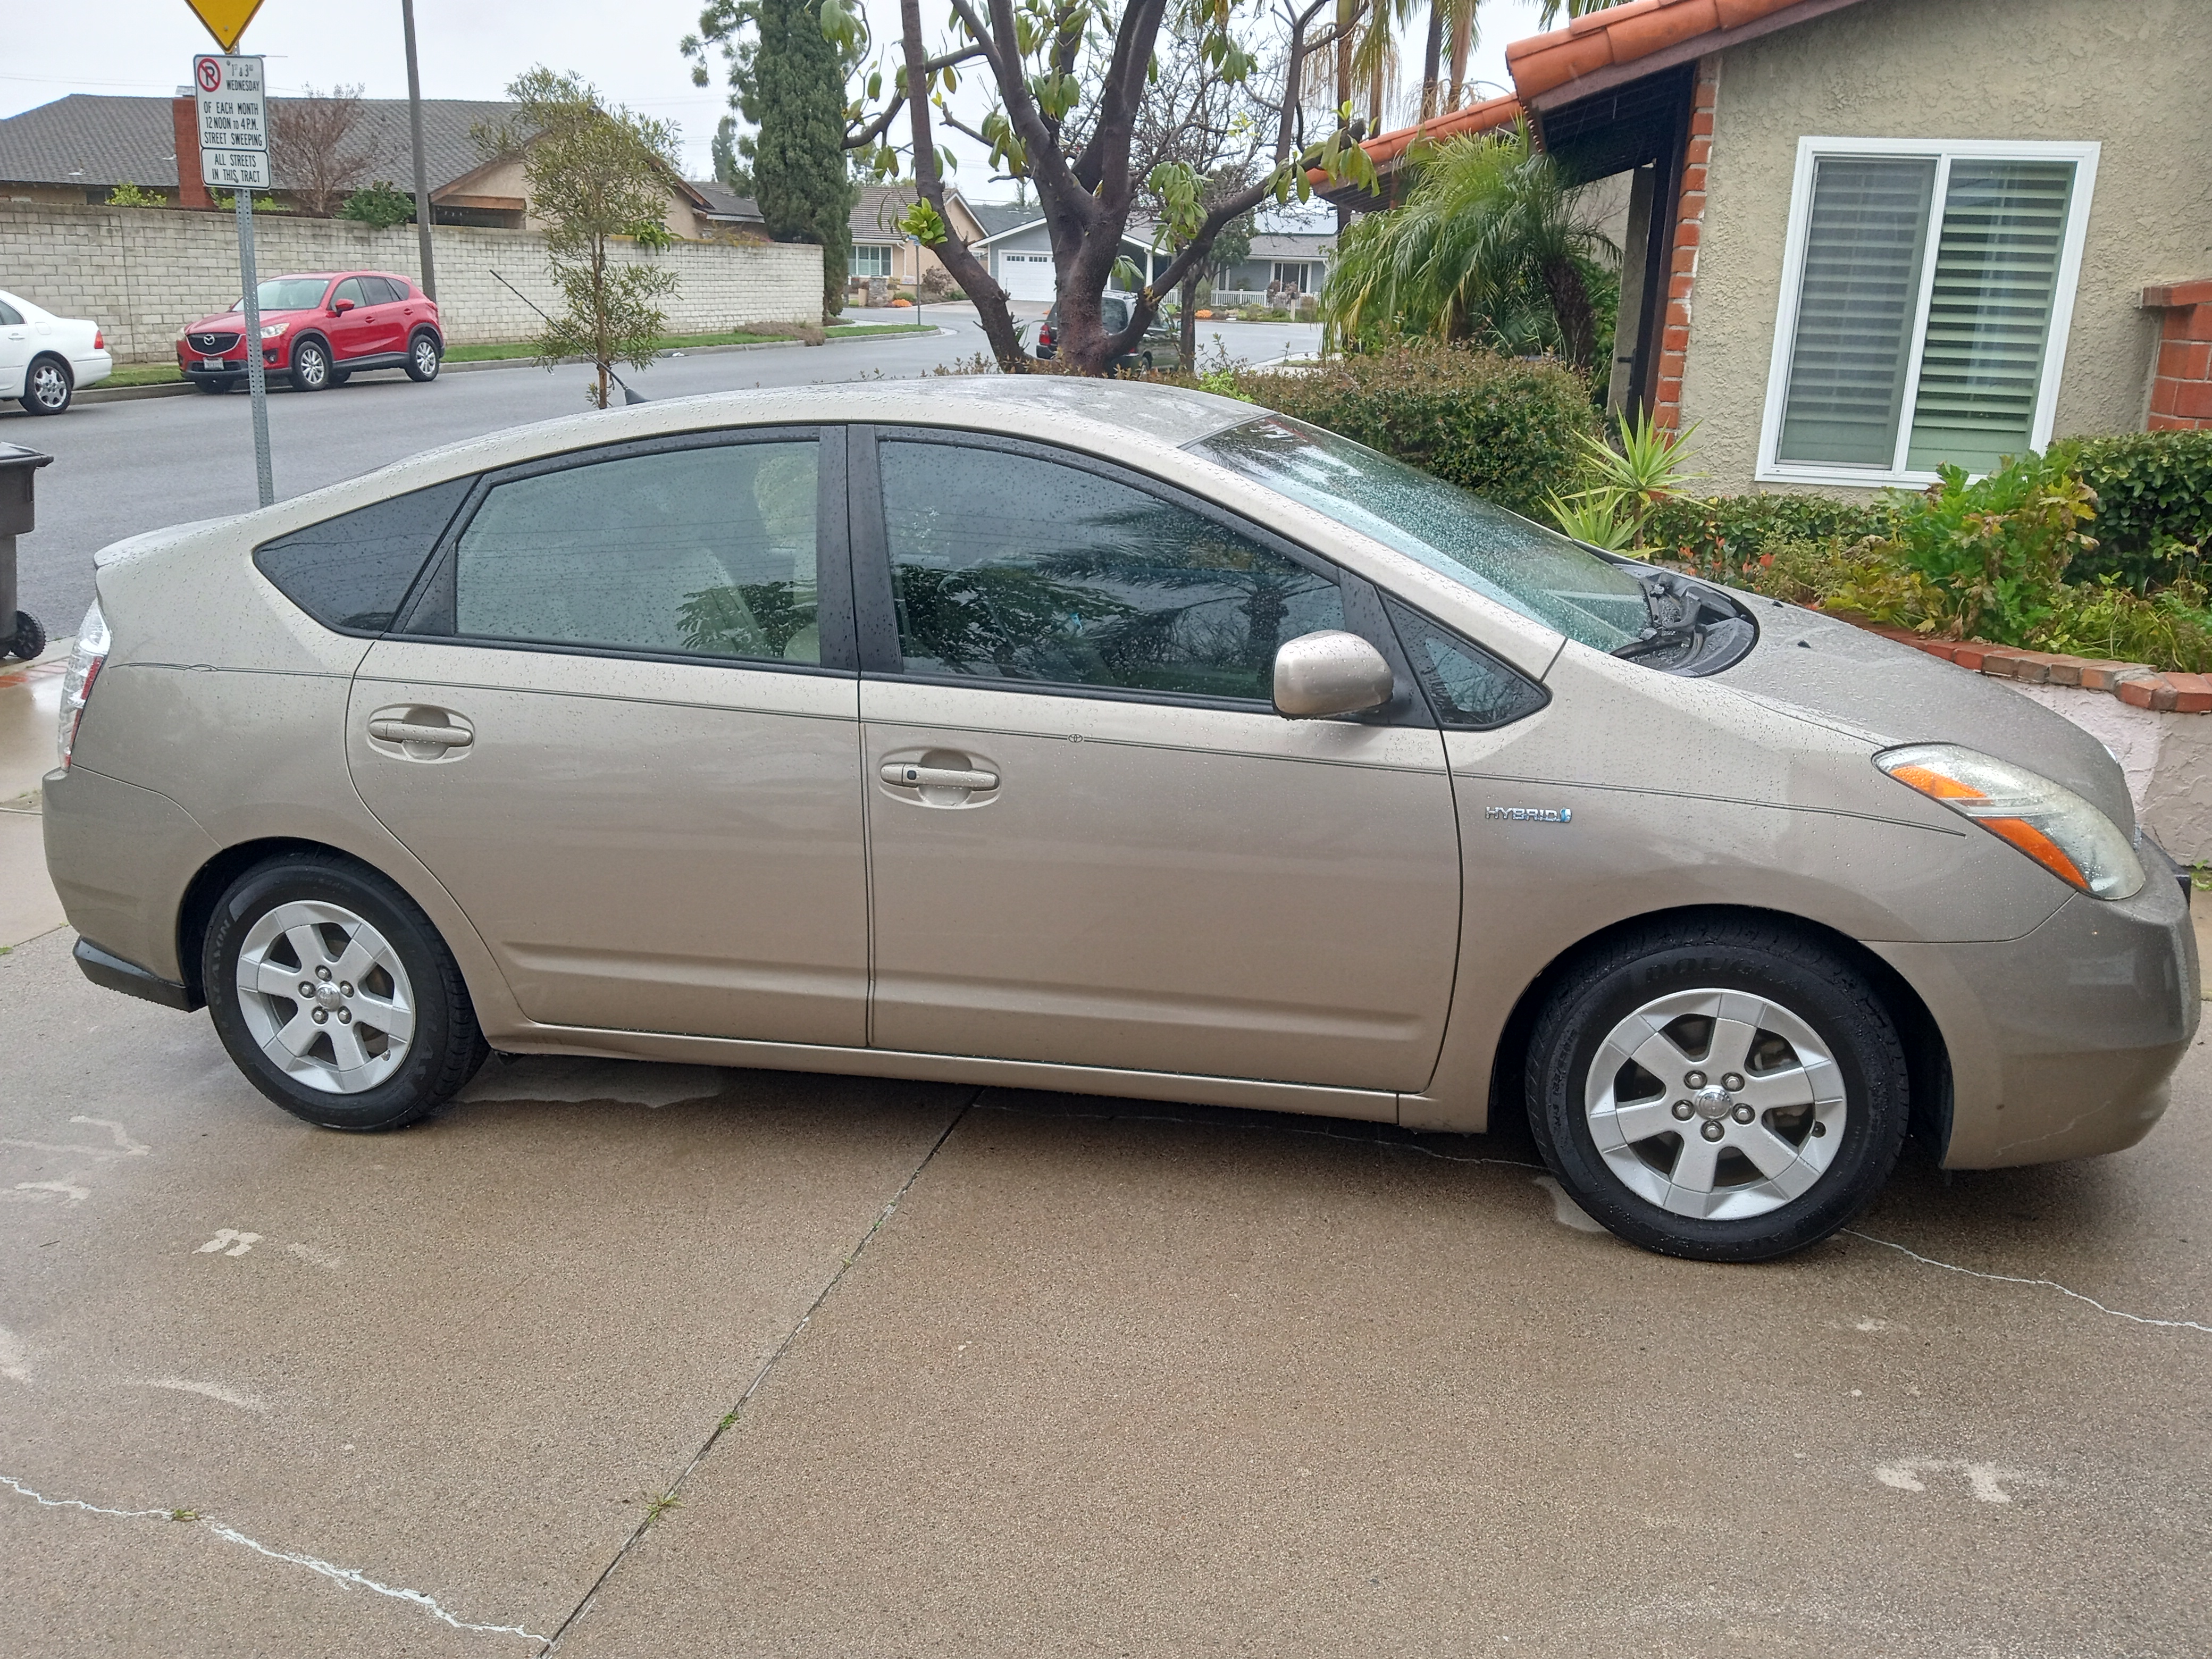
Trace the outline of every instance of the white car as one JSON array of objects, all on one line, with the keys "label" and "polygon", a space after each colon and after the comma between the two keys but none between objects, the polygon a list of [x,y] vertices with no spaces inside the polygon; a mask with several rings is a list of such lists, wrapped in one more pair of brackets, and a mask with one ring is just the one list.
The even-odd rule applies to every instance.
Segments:
[{"label": "white car", "polygon": [[114,365],[98,324],[89,320],[60,318],[9,291],[0,290],[0,400],[16,398],[30,414],[55,415],[68,410],[76,388],[108,378]]}]

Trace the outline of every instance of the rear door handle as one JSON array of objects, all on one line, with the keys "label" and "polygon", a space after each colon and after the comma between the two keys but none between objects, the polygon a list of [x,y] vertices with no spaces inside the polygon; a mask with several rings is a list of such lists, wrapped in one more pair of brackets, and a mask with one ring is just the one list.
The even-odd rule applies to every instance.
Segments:
[{"label": "rear door handle", "polygon": [[450,748],[465,747],[472,742],[472,732],[465,727],[421,724],[388,719],[379,719],[369,721],[368,731],[372,737],[398,744],[416,744]]},{"label": "rear door handle", "polygon": [[880,775],[885,783],[908,787],[940,787],[974,790],[990,790],[998,787],[999,775],[988,771],[925,766],[915,763],[887,763],[882,766]]}]

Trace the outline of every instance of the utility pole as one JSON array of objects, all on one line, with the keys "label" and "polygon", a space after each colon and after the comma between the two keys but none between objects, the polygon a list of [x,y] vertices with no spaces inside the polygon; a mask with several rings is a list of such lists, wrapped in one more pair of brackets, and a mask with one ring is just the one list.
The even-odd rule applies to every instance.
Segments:
[{"label": "utility pole", "polygon": [[425,295],[434,302],[437,298],[431,241],[431,210],[428,189],[419,70],[412,0],[401,0],[403,15],[412,147],[414,190],[417,224],[422,287]]}]

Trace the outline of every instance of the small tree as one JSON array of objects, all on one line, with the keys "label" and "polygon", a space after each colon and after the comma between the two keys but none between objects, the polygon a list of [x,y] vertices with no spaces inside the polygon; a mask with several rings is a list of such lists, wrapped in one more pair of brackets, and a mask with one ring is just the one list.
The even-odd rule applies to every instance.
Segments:
[{"label": "small tree", "polygon": [[301,213],[312,217],[332,218],[380,159],[377,142],[363,131],[362,87],[339,85],[319,95],[310,85],[301,98],[272,100],[269,115],[271,161]]},{"label": "small tree", "polygon": [[351,193],[339,209],[337,216],[383,229],[410,222],[415,216],[415,198],[399,190],[391,180],[380,180]]},{"label": "small tree", "polygon": [[615,240],[626,238],[657,250],[672,242],[663,219],[679,154],[677,131],[671,125],[601,102],[595,88],[580,78],[538,66],[509,84],[507,94],[519,106],[513,123],[474,133],[488,155],[522,155],[532,212],[544,222],[553,275],[567,309],[550,321],[538,340],[538,360],[550,368],[564,356],[587,356],[596,366],[595,381],[588,394],[601,410],[609,406],[612,364],[647,368],[668,319],[655,301],[675,290],[674,272],[612,257]]},{"label": "small tree", "polygon": [[851,65],[843,50],[823,33],[819,0],[714,0],[701,15],[701,34],[686,37],[679,48],[692,62],[695,84],[708,84],[708,47],[718,47],[727,65],[732,104],[757,131],[731,145],[732,169],[740,155],[750,162],[750,187],[769,235],[776,240],[811,243],[822,246],[825,315],[842,311],[851,250],[849,217],[858,193],[845,157],[846,82]]}]

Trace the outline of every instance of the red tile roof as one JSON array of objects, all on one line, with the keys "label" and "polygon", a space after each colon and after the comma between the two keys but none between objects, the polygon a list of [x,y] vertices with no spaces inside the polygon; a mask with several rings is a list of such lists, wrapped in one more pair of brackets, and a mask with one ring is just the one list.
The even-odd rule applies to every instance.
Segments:
[{"label": "red tile roof", "polygon": [[1777,15],[1796,9],[1812,15],[1850,0],[1632,0],[1630,3],[1587,14],[1559,30],[1510,43],[1504,54],[1518,96],[1497,99],[1370,138],[1364,146],[1378,167],[1394,164],[1419,137],[1438,139],[1462,133],[1489,131],[1511,123],[1526,106],[1579,79],[1684,46],[1700,38],[1766,23],[1771,29],[1798,20]]}]

